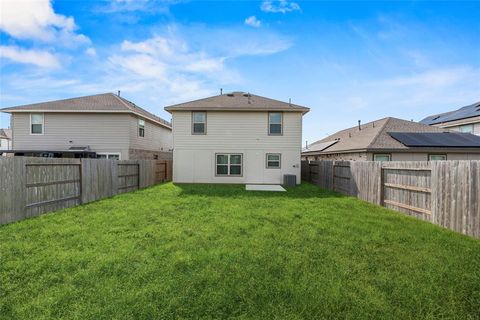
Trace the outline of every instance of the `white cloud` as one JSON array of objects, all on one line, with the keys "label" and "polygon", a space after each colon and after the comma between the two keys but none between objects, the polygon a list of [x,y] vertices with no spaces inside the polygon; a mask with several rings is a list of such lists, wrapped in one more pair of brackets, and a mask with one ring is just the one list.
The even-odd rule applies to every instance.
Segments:
[{"label": "white cloud", "polygon": [[0,46],[0,57],[8,59],[12,61],[27,64],[32,64],[40,67],[47,68],[56,68],[60,66],[59,59],[51,53],[47,51],[35,50],[30,50],[22,49],[18,47],[14,46]]},{"label": "white cloud", "polygon": [[169,13],[169,7],[184,0],[110,0],[107,4],[103,5],[97,7],[97,11],[105,13],[116,13],[129,12],[142,11],[148,13]]},{"label": "white cloud", "polygon": [[258,28],[259,27],[261,26],[261,21],[256,18],[256,16],[251,16],[247,18],[246,18],[244,22],[247,25]]},{"label": "white cloud", "polygon": [[300,6],[296,2],[284,0],[279,0],[277,1],[273,0],[271,1],[263,1],[263,2],[260,7],[262,11],[266,12],[275,13],[285,13],[294,11],[301,10]]},{"label": "white cloud", "polygon": [[0,23],[0,29],[15,38],[20,39],[36,40],[46,42],[60,42],[65,45],[73,45],[91,42],[86,36],[76,33],[77,27],[72,17],[67,17],[63,15],[55,13],[50,0],[24,0],[10,1],[8,0],[1,3],[2,9]]},{"label": "white cloud", "polygon": [[85,50],[85,54],[86,54],[93,57],[97,56],[97,53],[95,48],[91,47],[90,47]]}]

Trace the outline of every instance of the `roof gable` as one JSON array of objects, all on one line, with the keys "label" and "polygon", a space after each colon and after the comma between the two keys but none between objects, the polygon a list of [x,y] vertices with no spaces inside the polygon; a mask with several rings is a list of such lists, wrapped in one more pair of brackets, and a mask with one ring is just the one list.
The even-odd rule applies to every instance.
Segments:
[{"label": "roof gable", "polygon": [[[311,144],[302,152],[309,153],[336,153],[359,150],[363,151],[387,149],[393,149],[404,150],[409,148],[393,138],[388,132],[444,132],[449,130],[429,126],[415,122],[389,117],[370,122],[362,125],[343,130]],[[334,141],[339,140],[335,144],[331,145],[319,152],[317,147],[330,141]]]},{"label": "roof gable", "polygon": [[130,113],[138,115],[163,126],[171,128],[171,124],[167,121],[155,115],[136,105],[132,102],[124,98],[112,93],[103,93],[105,94],[100,94],[73,98],[51,101],[32,104],[0,109],[0,111],[12,113],[19,112],[91,112],[114,113]]},{"label": "roof gable", "polygon": [[310,109],[302,106],[277,100],[243,92],[233,92],[205,98],[165,107],[165,110],[169,112],[174,111],[205,111],[209,110],[226,111],[275,111],[298,112],[307,113]]}]

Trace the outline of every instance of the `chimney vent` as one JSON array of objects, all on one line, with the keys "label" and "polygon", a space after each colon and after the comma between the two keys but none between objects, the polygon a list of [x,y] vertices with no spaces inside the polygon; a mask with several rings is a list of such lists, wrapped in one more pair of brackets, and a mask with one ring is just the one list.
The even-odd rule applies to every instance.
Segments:
[{"label": "chimney vent", "polygon": [[119,89],[118,91],[117,94],[120,98],[120,93],[121,93]]},{"label": "chimney vent", "polygon": [[220,88],[220,95],[223,95],[223,88]]},{"label": "chimney vent", "polygon": [[360,132],[361,129],[361,120],[358,120],[358,128]]}]

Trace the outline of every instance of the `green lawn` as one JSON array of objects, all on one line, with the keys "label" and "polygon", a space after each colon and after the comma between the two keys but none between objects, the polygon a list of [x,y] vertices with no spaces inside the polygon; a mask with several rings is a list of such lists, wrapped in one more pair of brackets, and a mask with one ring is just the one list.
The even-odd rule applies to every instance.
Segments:
[{"label": "green lawn", "polygon": [[438,227],[353,198],[345,197],[305,184],[283,193],[247,193],[242,186],[196,185],[174,185],[170,183],[0,227],[0,318],[4,319],[147,319],[196,318],[283,319],[355,318],[373,319],[444,318],[472,319],[480,317],[480,241]]}]

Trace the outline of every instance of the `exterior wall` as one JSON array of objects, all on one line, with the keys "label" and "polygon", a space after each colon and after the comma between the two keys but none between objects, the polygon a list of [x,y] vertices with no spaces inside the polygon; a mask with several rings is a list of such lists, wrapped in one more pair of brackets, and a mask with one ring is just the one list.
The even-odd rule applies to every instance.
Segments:
[{"label": "exterior wall", "polygon": [[[191,119],[192,113],[188,111],[174,111],[173,116],[174,162],[173,181],[181,183],[241,183],[276,184],[283,183],[283,174],[296,174],[298,183],[300,183],[300,160],[302,125],[302,116],[300,112],[283,112],[283,136],[268,136],[268,112],[231,112],[211,111],[207,112],[207,126],[205,135],[191,135]],[[239,177],[215,176],[215,153],[243,153],[243,175]],[[266,153],[281,153],[281,169],[266,169]]]},{"label": "exterior wall", "polygon": [[[429,161],[429,154],[447,154],[447,160],[480,160],[480,153],[463,153],[433,152],[431,153],[390,153],[392,156],[392,161]],[[373,160],[373,154],[370,155],[370,160]]]},{"label": "exterior wall", "polygon": [[129,115],[130,141],[130,148],[140,150],[158,151],[162,151],[167,152],[172,150],[173,146],[172,130],[162,126],[143,118],[139,118],[145,120],[145,136],[141,138],[138,134],[138,121],[139,117],[133,115]]},{"label": "exterior wall", "polygon": [[371,156],[369,159],[366,152],[354,152],[352,153],[344,153],[330,154],[314,155],[302,156],[302,159],[312,161],[319,160],[323,160],[328,161],[326,160],[335,161],[364,161],[371,160]]},{"label": "exterior wall", "polygon": [[[463,153],[441,152],[424,153],[420,152],[401,152],[403,153],[397,152],[384,152],[384,154],[391,154],[391,161],[429,161],[429,154],[447,154],[447,160],[480,160],[480,153]],[[316,161],[314,160],[349,161],[373,161],[373,157],[374,153],[368,152],[370,153],[348,153],[342,154],[320,155],[316,155],[302,156],[302,160]]]},{"label": "exterior wall", "polygon": [[173,158],[173,153],[171,152],[158,151],[154,151],[139,149],[129,149],[129,160],[142,160],[140,159],[149,160],[172,160]]},{"label": "exterior wall", "polygon": [[43,135],[30,135],[30,113],[13,113],[12,118],[13,140],[13,149],[20,150],[67,150],[73,146],[89,146],[94,152],[120,153],[122,161],[129,159],[129,139],[130,115],[126,114],[73,113],[44,113],[44,131]]},{"label": "exterior wall", "polygon": [[4,139],[0,138],[0,150],[8,150],[12,149],[12,141],[9,139]]},{"label": "exterior wall", "polygon": [[465,119],[457,120],[445,123],[437,124],[433,125],[442,128],[447,128],[452,130],[459,131],[461,126],[471,124],[473,125],[473,133],[476,135],[480,135],[480,117],[472,117],[474,118],[469,118]]}]

